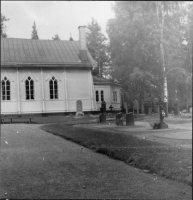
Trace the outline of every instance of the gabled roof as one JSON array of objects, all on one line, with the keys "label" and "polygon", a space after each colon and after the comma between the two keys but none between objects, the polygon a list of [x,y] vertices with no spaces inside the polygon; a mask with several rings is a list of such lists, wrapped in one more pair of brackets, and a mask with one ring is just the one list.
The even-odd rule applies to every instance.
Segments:
[{"label": "gabled roof", "polygon": [[90,67],[96,64],[94,60],[87,50],[87,53],[89,60],[85,61],[80,60],[79,55],[80,46],[79,45],[79,41],[67,41],[59,40],[61,41],[51,40],[37,40],[29,39],[1,38],[1,65],[10,66],[17,65],[26,66],[30,65],[35,66],[73,66],[79,66]]},{"label": "gabled roof", "polygon": [[111,80],[103,78],[97,76],[93,76],[93,79],[94,85],[112,85],[116,86],[121,87],[121,84],[116,83]]}]

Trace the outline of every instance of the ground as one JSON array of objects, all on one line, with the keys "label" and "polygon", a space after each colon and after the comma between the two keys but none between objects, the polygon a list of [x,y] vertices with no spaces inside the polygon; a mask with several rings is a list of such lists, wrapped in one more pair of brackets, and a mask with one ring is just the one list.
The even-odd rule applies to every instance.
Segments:
[{"label": "ground", "polygon": [[[1,138],[0,183],[0,198],[15,198],[19,199],[26,198],[79,198],[104,198],[159,199],[191,199],[192,192],[192,188],[185,184],[163,178],[152,174],[146,173],[139,169],[129,166],[124,163],[93,152],[93,151],[46,132],[40,129],[40,125],[36,124],[6,124],[1,126]],[[176,136],[179,141],[185,141],[179,132],[183,133],[183,137],[188,138],[192,136],[187,129],[187,123],[182,131],[179,126],[175,132],[170,133],[169,130],[160,132],[143,131],[144,125],[137,121],[138,132],[130,131],[130,133],[140,137],[144,137],[151,140],[156,139],[162,142],[166,137],[172,139]],[[117,127],[112,124],[110,124],[113,131],[117,131],[117,128],[121,131],[129,134],[129,131],[124,130],[125,127]],[[97,128],[109,129],[109,125],[95,125],[89,128]],[[189,146],[182,146],[183,149],[190,148],[190,143],[187,143]],[[145,126],[148,130],[150,128],[147,124]],[[174,141],[170,145],[177,145]],[[142,130],[140,133],[140,124]]]},{"label": "ground", "polygon": [[156,130],[151,127],[147,121],[137,121],[135,122],[135,126],[116,126],[114,122],[109,121],[108,123],[99,125],[97,124],[91,125],[93,124],[83,125],[75,125],[78,126],[83,126],[88,128],[105,130],[108,131],[110,130],[116,132],[118,131],[126,134],[133,135],[139,138],[144,138],[144,136],[146,140],[157,141],[165,144],[169,144],[174,147],[178,146],[176,147],[192,148],[192,123],[174,124],[169,123],[169,128],[167,129],[160,129]]}]

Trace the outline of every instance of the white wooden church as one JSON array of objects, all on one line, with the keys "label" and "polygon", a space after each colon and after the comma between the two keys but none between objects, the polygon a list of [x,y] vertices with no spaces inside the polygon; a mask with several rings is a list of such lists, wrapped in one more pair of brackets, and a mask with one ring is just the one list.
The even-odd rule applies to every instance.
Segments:
[{"label": "white wooden church", "polygon": [[90,70],[96,65],[96,64],[86,48],[86,41],[85,26],[79,26],[79,41],[68,41],[20,39],[1,38],[1,114],[15,114],[38,113],[61,113],[83,111],[96,111],[100,110],[100,105],[102,100],[106,101],[108,110],[110,105],[112,105],[114,109],[112,110],[120,110],[121,104],[120,89],[120,85],[106,82],[102,79],[95,78],[95,84]]}]

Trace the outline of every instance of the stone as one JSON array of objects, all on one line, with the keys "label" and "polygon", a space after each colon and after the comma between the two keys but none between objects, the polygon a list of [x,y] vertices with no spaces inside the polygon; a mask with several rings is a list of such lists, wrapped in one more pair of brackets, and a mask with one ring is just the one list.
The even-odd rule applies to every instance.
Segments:
[{"label": "stone", "polygon": [[78,113],[82,113],[82,102],[83,101],[79,100],[76,102],[77,112]]},{"label": "stone", "polygon": [[82,112],[76,112],[76,115],[74,116],[79,117],[83,117],[84,115],[84,113]]},{"label": "stone", "polygon": [[131,112],[127,114],[126,115],[126,126],[130,126],[134,125],[134,116],[132,112]]},{"label": "stone", "polygon": [[124,117],[122,112],[118,113],[116,115],[116,125],[119,126],[119,125],[123,126],[123,123]]},{"label": "stone", "polygon": [[101,113],[99,116],[99,123],[106,123],[106,114],[105,113]]},{"label": "stone", "polygon": [[126,111],[126,115],[128,112],[127,102],[124,102],[124,106]]},{"label": "stone", "polygon": [[145,113],[144,106],[142,103],[141,108],[141,114],[144,114]]},{"label": "stone", "polygon": [[166,123],[160,125],[160,129],[168,129],[168,127],[169,129],[168,124],[164,124]]},{"label": "stone", "polygon": [[136,114],[139,115],[139,108],[138,101],[136,99],[134,102],[134,110],[136,110]]}]

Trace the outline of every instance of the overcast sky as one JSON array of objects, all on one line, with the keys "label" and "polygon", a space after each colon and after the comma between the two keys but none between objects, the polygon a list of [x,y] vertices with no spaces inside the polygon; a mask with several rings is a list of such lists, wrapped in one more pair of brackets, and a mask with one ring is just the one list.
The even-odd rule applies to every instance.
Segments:
[{"label": "overcast sky", "polygon": [[11,20],[6,23],[7,29],[6,34],[7,32],[9,38],[23,38],[30,39],[32,30],[33,23],[35,20],[38,33],[39,39],[51,39],[56,34],[58,34],[62,40],[68,40],[70,37],[70,32],[74,40],[79,40],[78,26],[84,25],[88,25],[93,17],[101,27],[104,34],[106,34],[106,24],[109,19],[114,17],[114,13],[111,8],[111,5],[115,3],[112,1],[1,1],[1,13]]}]

